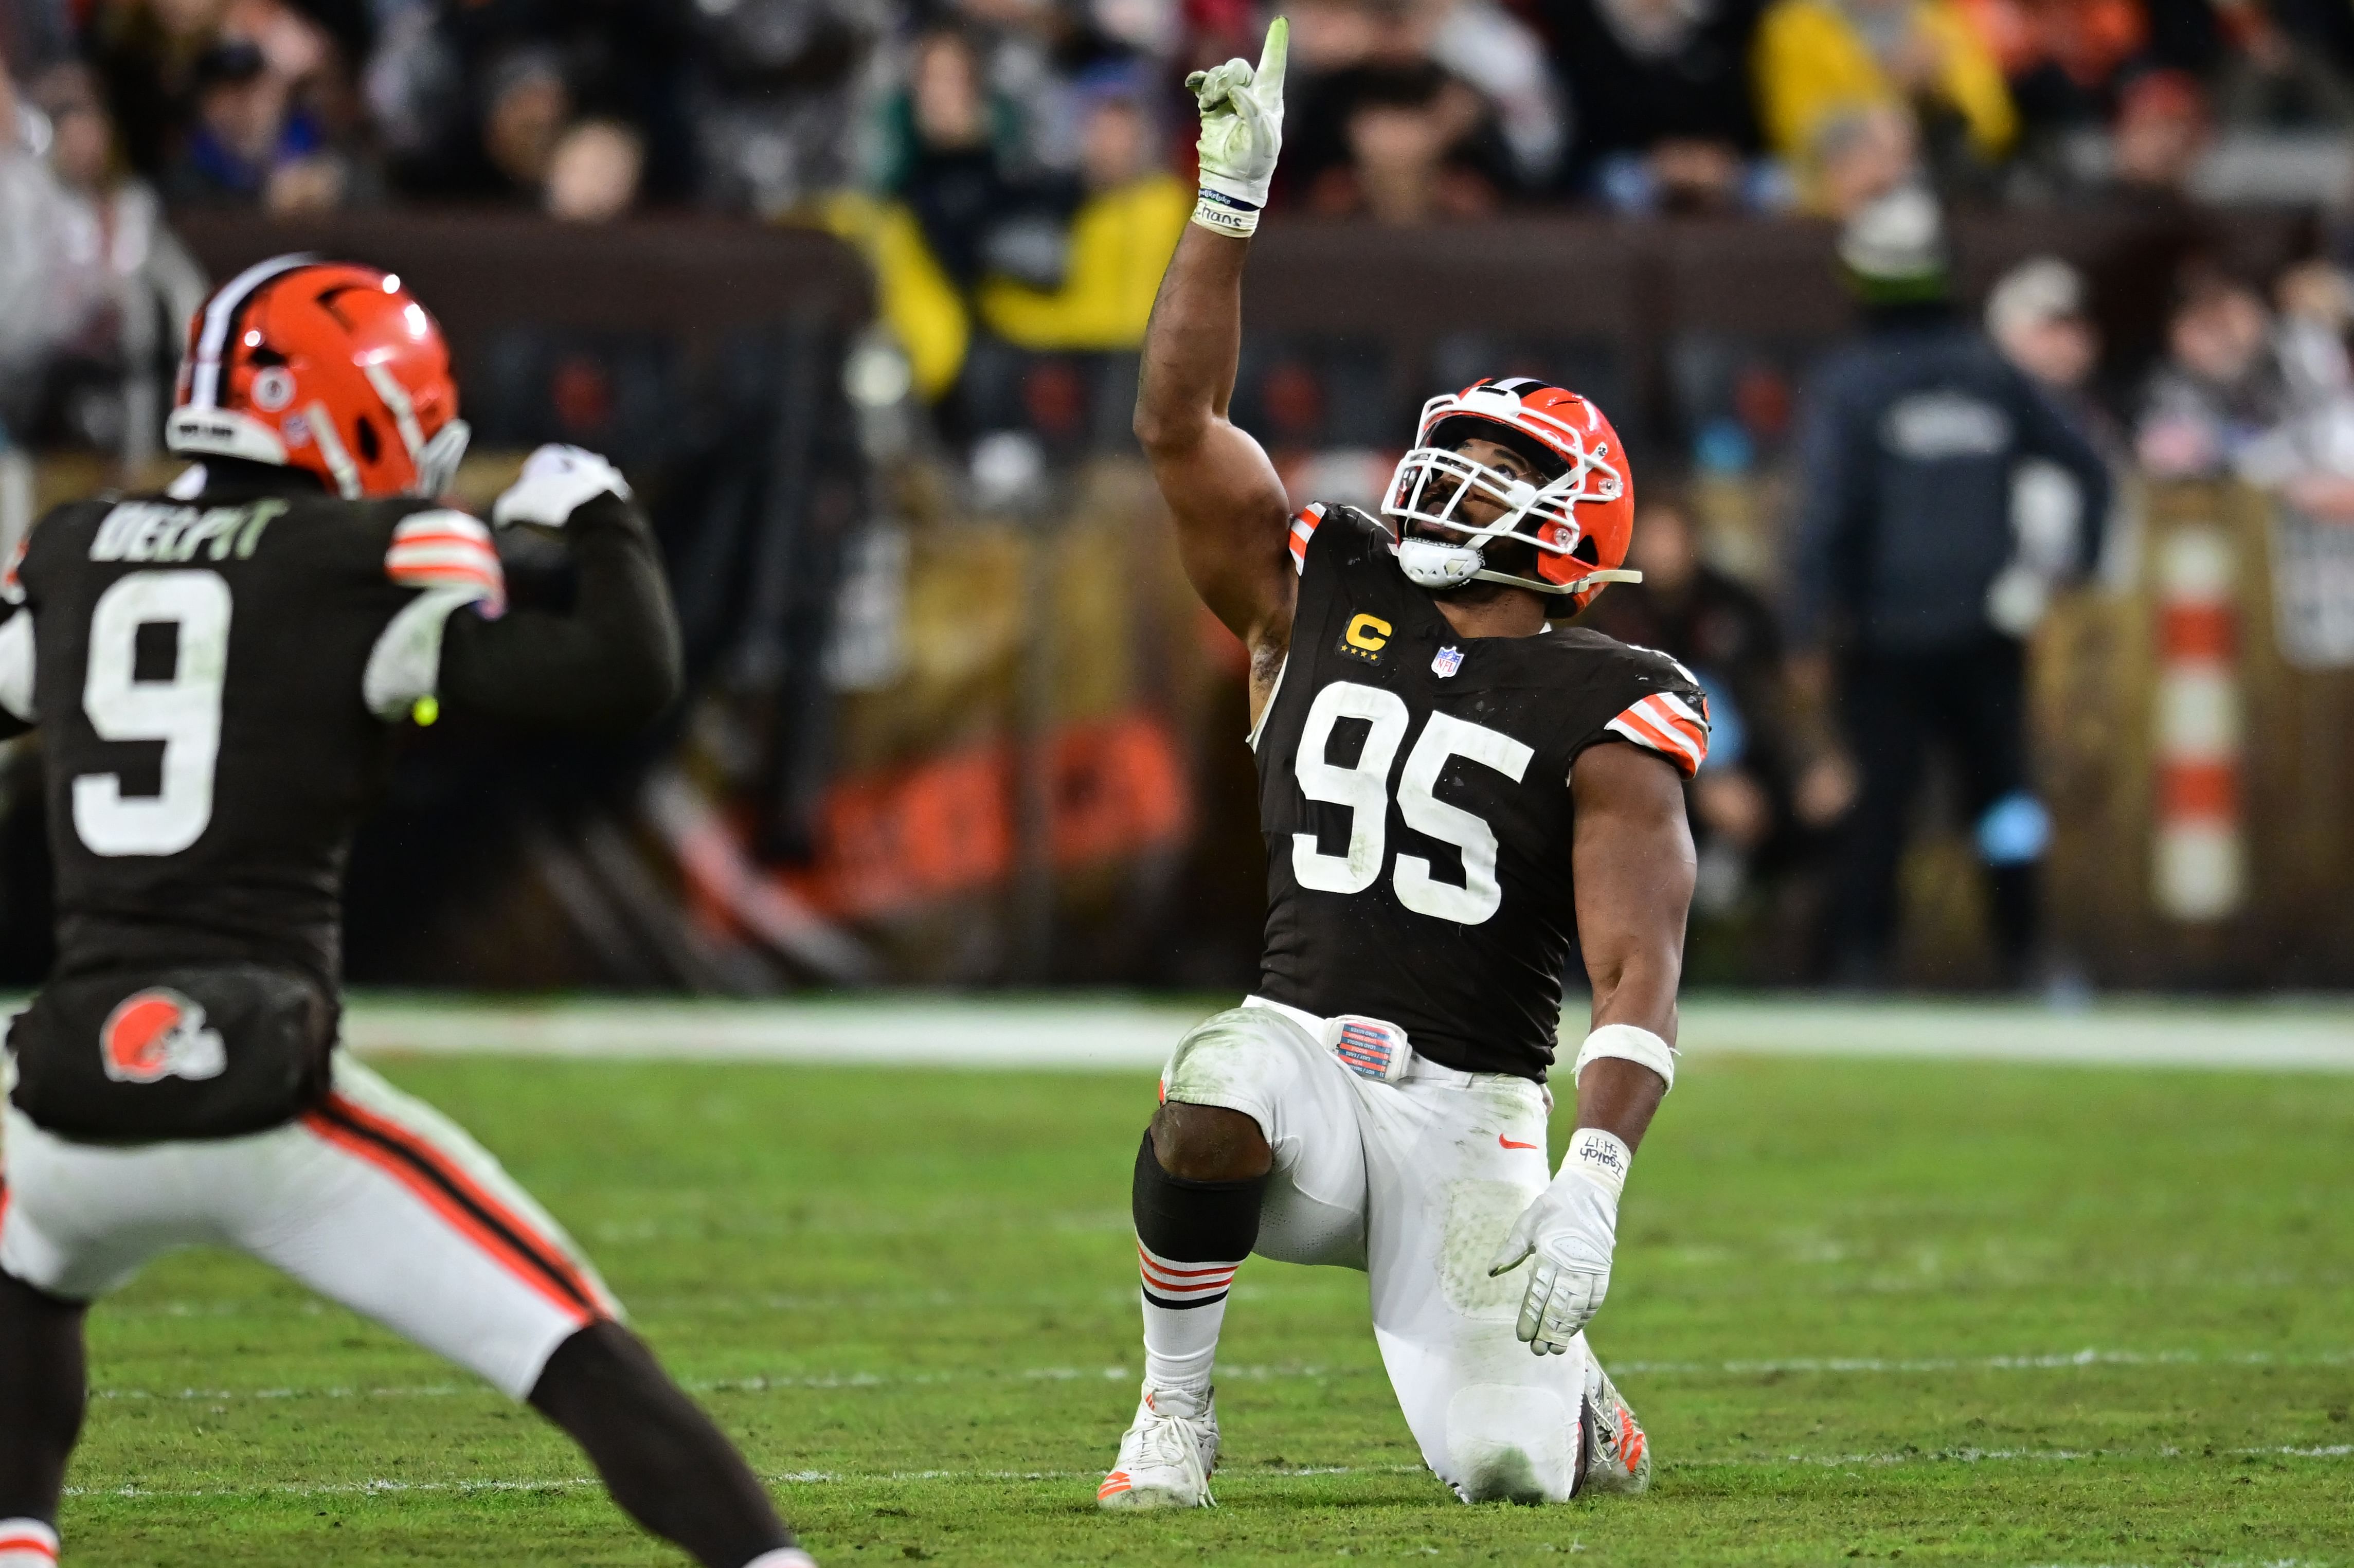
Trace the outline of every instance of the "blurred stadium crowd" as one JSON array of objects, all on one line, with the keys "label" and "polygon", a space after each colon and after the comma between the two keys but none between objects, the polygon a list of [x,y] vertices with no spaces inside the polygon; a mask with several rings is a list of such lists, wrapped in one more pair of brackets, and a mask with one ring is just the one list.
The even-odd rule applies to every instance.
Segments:
[{"label": "blurred stadium crowd", "polygon": [[[112,115],[122,164],[174,200],[303,210],[405,200],[515,202],[591,222],[644,205],[694,204],[772,217],[845,187],[907,196],[949,269],[961,276],[994,252],[975,225],[1018,204],[1060,217],[1088,194],[1187,163],[1183,71],[1255,48],[1266,7],[1243,0],[11,0],[0,45],[36,110]],[[2020,202],[2264,180],[2274,196],[2307,192],[2336,171],[2327,142],[2354,114],[2354,18],[2325,0],[1304,0],[1292,7],[1297,92],[1279,205],[1404,223],[1520,204],[1836,211],[1917,154],[1944,191]]]},{"label": "blurred stadium crowd", "polygon": [[[1255,870],[1246,781],[1221,758],[1241,680],[1230,651],[1153,597],[1169,565],[1117,541],[1071,551],[1071,531],[1152,518],[1122,461],[1134,356],[1161,266],[1192,207],[1190,69],[1255,50],[1270,5],[1237,0],[0,0],[0,524],[30,513],[25,450],[107,452],[119,478],[151,466],[179,330],[207,285],[278,224],[396,224],[458,209],[599,239],[731,219],[827,230],[865,259],[880,329],[766,344],[690,394],[676,344],[625,318],[589,334],[515,323],[467,366],[469,412],[487,447],[582,440],[648,475],[708,701],[655,749],[684,763],[643,797],[703,903],[649,970],[581,890],[600,878],[624,916],[651,904],[614,836],[522,835],[599,960],[482,971],[759,990],[778,978],[714,933],[786,928],[787,973],[1228,982],[1248,971]],[[1608,321],[1554,336],[1425,332],[1398,314],[1304,332],[1254,315],[1236,404],[1300,495],[1372,502],[1421,396],[1484,374],[1543,374],[1596,393],[1635,450],[1642,587],[1604,596],[1595,623],[1700,668],[1719,710],[1715,756],[1691,793],[1702,846],[1701,972],[1734,980],[1887,979],[1897,847],[1919,830],[1920,748],[1941,735],[1966,755],[1946,811],[1988,874],[1995,977],[2064,980],[2017,876],[2052,838],[2028,757],[1972,774],[1972,703],[2023,703],[2020,652],[2064,588],[2137,583],[2147,485],[2227,479],[2295,514],[2354,628],[2354,561],[2327,531],[2353,520],[2354,12],[2328,0],[1296,0],[1287,141],[1265,249],[1320,227],[1350,236],[1316,255],[1376,274],[1419,245],[1459,250],[1511,222],[1582,216],[1623,253],[1665,219],[1787,230],[1811,218],[1845,226],[1837,274],[1898,278],[1842,323],[1670,331],[1631,351]],[[2091,474],[2003,444],[1999,501],[1843,524],[1837,386],[1865,385],[1885,334],[1928,331],[1954,353],[2007,365],[2081,443]],[[2007,693],[1961,693],[1891,749],[1855,638],[1875,607],[1839,598],[1878,527],[1983,537],[1982,558],[1944,579],[1946,641],[1894,652],[2009,668]],[[863,930],[885,957],[834,963],[789,937],[836,922]],[[1965,281],[1938,214],[1997,236],[2000,264]],[[1007,884],[1030,890],[988,941],[956,910]],[[1102,640],[1153,633],[1120,661],[1039,630],[1055,615]],[[1024,589],[1045,527],[1080,586]],[[1119,890],[1069,880],[1107,853],[1133,869]],[[930,524],[1022,517],[1003,537]],[[1736,240],[1712,269],[1732,288],[1747,261]],[[448,778],[417,821],[459,809]]]}]

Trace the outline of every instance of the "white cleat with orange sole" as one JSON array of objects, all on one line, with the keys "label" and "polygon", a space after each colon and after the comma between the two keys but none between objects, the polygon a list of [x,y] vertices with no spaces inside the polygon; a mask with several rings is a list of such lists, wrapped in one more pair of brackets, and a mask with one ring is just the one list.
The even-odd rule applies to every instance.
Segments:
[{"label": "white cleat with orange sole", "polygon": [[1109,1510],[1215,1507],[1207,1484],[1218,1459],[1219,1437],[1213,1394],[1145,1388],[1134,1420],[1122,1439],[1116,1463],[1098,1487],[1097,1506]]},{"label": "white cleat with orange sole", "polygon": [[1638,1494],[1647,1490],[1652,1477],[1652,1459],[1645,1433],[1635,1415],[1598,1362],[1590,1356],[1582,1425],[1583,1473],[1578,1489],[1581,1492]]}]

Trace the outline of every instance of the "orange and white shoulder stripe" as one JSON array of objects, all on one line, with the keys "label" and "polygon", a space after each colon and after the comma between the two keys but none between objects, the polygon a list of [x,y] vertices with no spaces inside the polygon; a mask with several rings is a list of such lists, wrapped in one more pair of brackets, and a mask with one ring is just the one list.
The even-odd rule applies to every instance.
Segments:
[{"label": "orange and white shoulder stripe", "polygon": [[1320,503],[1310,503],[1290,522],[1288,546],[1297,573],[1304,573],[1306,553],[1309,544],[1325,514],[1325,505]]},{"label": "orange and white shoulder stripe", "polygon": [[402,587],[423,588],[460,588],[475,590],[487,613],[497,615],[506,606],[504,573],[489,528],[477,518],[455,510],[437,509],[411,514],[396,525],[385,562],[387,577]]},{"label": "orange and white shoulder stripe", "polygon": [[1696,775],[1706,758],[1710,727],[1705,713],[1705,698],[1698,708],[1671,693],[1654,693],[1627,708],[1605,726],[1608,731],[1666,756],[1686,778]]}]

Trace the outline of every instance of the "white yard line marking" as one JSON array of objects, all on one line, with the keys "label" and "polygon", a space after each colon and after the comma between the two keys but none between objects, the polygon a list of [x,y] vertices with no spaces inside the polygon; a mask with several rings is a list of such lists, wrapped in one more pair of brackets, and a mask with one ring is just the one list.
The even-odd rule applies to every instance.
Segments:
[{"label": "white yard line marking", "polygon": [[[2071,1463],[2096,1459],[2134,1462],[2209,1459],[2209,1453],[2168,1446],[2156,1449],[1956,1449],[1904,1453],[1762,1456],[1659,1461],[1663,1471],[1691,1468],[1863,1467],[1893,1468],[1933,1464]],[[263,1496],[306,1498],[414,1493],[559,1490],[599,1486],[593,1478],[566,1478],[419,1482],[381,1479],[345,1483],[290,1483],[201,1489],[154,1489],[143,1487],[68,1487],[65,1495],[80,1498],[179,1499]],[[872,1471],[801,1470],[771,1475],[767,1479],[784,1484],[833,1485],[938,1481],[961,1484],[1096,1480],[1099,1470],[977,1468]],[[1426,1473],[1421,1465],[1237,1467],[1223,1474],[1224,1480],[1286,1480],[1342,1475],[1402,1476]],[[2338,1459],[2354,1457],[2354,1444],[2311,1446],[2285,1446],[2220,1449],[2211,1457]]]},{"label": "white yard line marking", "polygon": [[[2062,1371],[2103,1367],[2341,1367],[2354,1364],[2354,1351],[2284,1355],[2263,1351],[2215,1353],[2086,1349],[2070,1352],[1964,1358],[1801,1358],[1700,1361],[1616,1361],[1610,1368],[1617,1377],[1745,1377],[1779,1374],[1882,1375],[1988,1371],[1997,1372]],[[1113,1365],[1096,1368],[1046,1367],[1010,1371],[946,1371],[904,1373],[826,1372],[684,1381],[685,1388],[700,1393],[765,1393],[801,1389],[822,1391],[917,1387],[980,1381],[1129,1382],[1140,1375],[1135,1368]],[[110,1388],[92,1391],[102,1400],[220,1403],[242,1400],[347,1399],[406,1399],[494,1394],[485,1384],[440,1383],[408,1386],[301,1388],[279,1387],[249,1390]],[[1243,1365],[1220,1368],[1223,1380],[1257,1382],[1382,1376],[1379,1366]]]},{"label": "white yard line marking", "polygon": [[[893,995],[794,1001],[631,1001],[468,1004],[361,995],[345,1014],[345,1036],[364,1054],[489,1054],[596,1058],[1155,1069],[1207,1008],[1119,998],[1020,999]],[[2072,1012],[2009,1002],[1724,999],[1701,996],[1682,1006],[1680,1044],[1687,1053],[2011,1061],[2047,1064],[2354,1071],[2354,1008],[2326,1002],[2180,1003],[2128,998]]]}]

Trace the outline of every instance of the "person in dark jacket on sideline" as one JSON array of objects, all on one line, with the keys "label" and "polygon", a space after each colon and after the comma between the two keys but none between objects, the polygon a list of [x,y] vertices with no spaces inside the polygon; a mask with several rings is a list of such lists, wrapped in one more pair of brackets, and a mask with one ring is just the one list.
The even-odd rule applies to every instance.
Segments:
[{"label": "person in dark jacket on sideline", "polygon": [[1865,986],[1884,981],[1897,918],[1897,876],[1907,821],[1933,741],[1950,748],[1988,885],[1998,949],[2011,983],[2030,980],[2038,944],[2038,865],[2050,841],[2050,820],[2031,788],[2024,736],[2024,645],[1989,617],[1989,597],[2018,555],[2012,520],[2013,471],[2024,459],[2045,458],[2071,475],[2080,492],[2077,575],[2097,561],[2110,493],[2109,473],[2083,432],[1952,305],[1939,213],[1926,191],[1907,185],[1860,212],[1841,235],[1840,260],[1865,306],[1865,333],[1826,362],[1808,391],[1798,449],[1799,493],[1789,631],[1806,683],[1828,688],[1836,662],[1839,706],[1860,777],[1857,802],[1849,821],[1830,919],[1836,979]]}]

